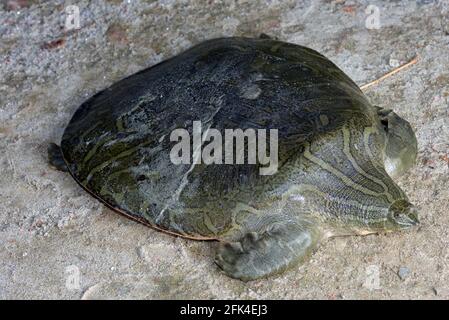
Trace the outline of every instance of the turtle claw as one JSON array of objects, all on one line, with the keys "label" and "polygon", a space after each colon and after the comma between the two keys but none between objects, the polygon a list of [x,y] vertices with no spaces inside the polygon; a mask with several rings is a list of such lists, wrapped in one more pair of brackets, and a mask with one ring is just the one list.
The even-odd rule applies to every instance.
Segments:
[{"label": "turtle claw", "polygon": [[221,244],[219,248],[215,258],[215,262],[218,266],[221,269],[228,275],[234,278],[243,280],[243,274],[242,265],[239,261],[241,260],[241,255],[246,255],[240,242],[233,242],[231,243],[227,243]]},{"label": "turtle claw", "polygon": [[243,236],[240,242],[229,242],[223,243],[219,246],[215,260],[215,262],[228,276],[245,281],[252,280],[260,277],[261,271],[257,269],[256,265],[259,264],[256,260],[260,257],[263,245],[265,242],[259,234],[255,232],[249,232]]},{"label": "turtle claw", "polygon": [[219,247],[216,257],[216,262],[223,270],[222,266],[226,263],[232,264],[236,259],[236,257],[244,252],[242,246],[240,242],[226,242]]},{"label": "turtle claw", "polygon": [[255,249],[257,245],[257,241],[258,241],[260,237],[259,236],[256,232],[250,232],[246,234],[241,241],[243,247],[245,251],[250,251],[251,249]]}]

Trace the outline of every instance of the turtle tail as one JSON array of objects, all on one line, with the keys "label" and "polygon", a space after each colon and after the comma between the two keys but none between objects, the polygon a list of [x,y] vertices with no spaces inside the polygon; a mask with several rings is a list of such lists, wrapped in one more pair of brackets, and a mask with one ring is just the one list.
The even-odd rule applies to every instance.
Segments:
[{"label": "turtle tail", "polygon": [[50,143],[47,150],[48,154],[49,164],[54,168],[60,171],[68,172],[68,168],[64,160],[60,146],[54,143]]}]

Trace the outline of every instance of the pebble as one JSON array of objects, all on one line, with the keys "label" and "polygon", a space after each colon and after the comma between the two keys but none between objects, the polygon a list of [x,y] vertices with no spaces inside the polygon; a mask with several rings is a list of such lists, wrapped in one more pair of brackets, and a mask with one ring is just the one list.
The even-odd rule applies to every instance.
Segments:
[{"label": "pebble", "polygon": [[409,275],[410,274],[410,270],[406,267],[400,267],[398,272],[398,276],[402,279],[400,280],[405,280]]},{"label": "pebble", "polygon": [[392,58],[390,57],[389,61],[389,65],[394,68],[396,68],[400,66],[400,61],[398,59]]}]

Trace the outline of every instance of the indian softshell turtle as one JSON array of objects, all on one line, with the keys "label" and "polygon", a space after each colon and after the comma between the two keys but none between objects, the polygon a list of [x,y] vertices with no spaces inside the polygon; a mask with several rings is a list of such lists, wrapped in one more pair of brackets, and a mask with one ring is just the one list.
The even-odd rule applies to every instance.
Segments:
[{"label": "indian softshell turtle", "polygon": [[[234,37],[206,41],[174,57],[122,80],[93,96],[79,107],[64,132],[60,147],[54,144],[49,147],[50,163],[59,169],[68,171],[85,190],[114,210],[153,228],[186,238],[218,241],[215,262],[229,276],[244,280],[255,279],[280,272],[306,258],[324,238],[342,235],[360,235],[405,229],[418,224],[417,211],[393,179],[411,167],[417,155],[417,141],[410,124],[391,110],[371,105],[357,85],[333,63],[318,52],[302,46],[266,38],[255,39]],[[205,129],[216,128],[221,134],[226,129],[276,129],[278,133],[278,168],[274,174],[260,174],[261,162],[237,164],[173,163],[169,155],[176,142],[169,138],[174,130],[182,128],[192,135],[194,121],[200,121]],[[202,136],[201,142],[204,147],[214,139]]]}]

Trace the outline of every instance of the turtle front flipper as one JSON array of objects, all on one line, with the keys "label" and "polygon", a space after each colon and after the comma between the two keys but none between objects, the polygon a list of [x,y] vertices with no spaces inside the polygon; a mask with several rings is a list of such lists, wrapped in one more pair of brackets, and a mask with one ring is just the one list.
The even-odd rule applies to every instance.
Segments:
[{"label": "turtle front flipper", "polygon": [[261,217],[266,223],[260,220],[253,223],[252,231],[249,230],[239,241],[220,243],[216,257],[215,262],[227,275],[244,281],[253,280],[273,274],[278,273],[293,265],[302,261],[305,257],[309,255],[319,242],[319,232],[314,226],[313,222],[306,218],[286,217],[278,215],[267,216]]},{"label": "turtle front flipper", "polygon": [[64,160],[60,146],[59,146],[54,143],[50,143],[47,150],[48,154],[49,164],[54,168],[60,171],[67,172],[68,170],[67,166]]}]

